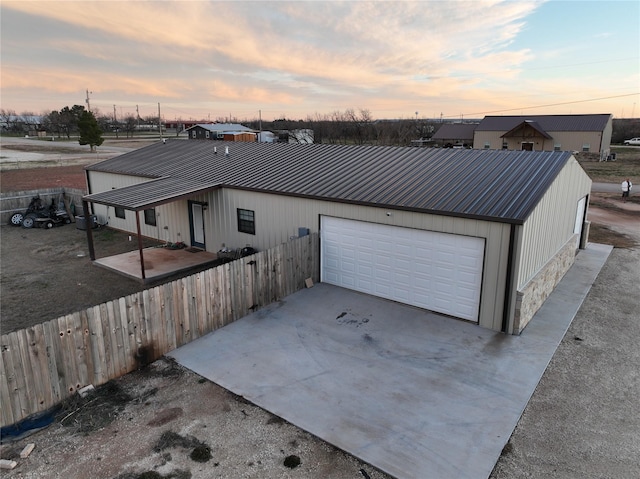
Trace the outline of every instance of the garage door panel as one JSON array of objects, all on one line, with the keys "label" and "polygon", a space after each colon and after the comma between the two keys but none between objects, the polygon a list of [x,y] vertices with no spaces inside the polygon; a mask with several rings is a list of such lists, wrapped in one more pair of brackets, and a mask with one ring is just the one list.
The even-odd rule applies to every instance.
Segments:
[{"label": "garage door panel", "polygon": [[484,239],[464,236],[328,217],[321,218],[322,241],[322,259],[321,280],[329,283],[477,322],[478,316],[484,254]]}]

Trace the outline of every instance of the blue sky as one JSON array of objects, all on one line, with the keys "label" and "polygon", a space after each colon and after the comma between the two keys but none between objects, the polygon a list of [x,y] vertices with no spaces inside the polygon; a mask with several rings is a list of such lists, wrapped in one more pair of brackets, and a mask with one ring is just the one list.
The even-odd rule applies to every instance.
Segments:
[{"label": "blue sky", "polygon": [[616,117],[640,116],[640,1],[434,1],[258,2],[165,1],[4,1],[0,4],[1,38],[1,69],[0,108],[37,113],[83,103],[89,89],[92,108],[111,115],[115,104],[117,115],[135,114],[137,105],[141,116],[156,114],[159,102],[165,119],[244,119],[285,117],[294,119],[326,115],[351,108],[369,110],[374,118],[428,118],[482,117],[486,114],[612,113]]}]

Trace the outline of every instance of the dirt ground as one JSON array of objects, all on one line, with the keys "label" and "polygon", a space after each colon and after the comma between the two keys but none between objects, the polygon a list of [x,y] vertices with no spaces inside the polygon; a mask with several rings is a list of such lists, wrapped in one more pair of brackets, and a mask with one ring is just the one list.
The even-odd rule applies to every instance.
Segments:
[{"label": "dirt ground", "polygon": [[[19,466],[2,474],[8,478],[101,478],[112,479],[211,478],[388,478],[385,474],[170,361],[162,359],[145,368],[103,385],[84,399],[73,397],[56,412],[56,422],[35,434],[0,446],[0,458],[17,460]],[[636,200],[622,206],[616,194],[595,194],[590,210],[592,241],[617,245],[561,344],[493,472],[491,478],[636,478],[640,453],[640,417],[637,412],[640,389],[640,326],[637,297],[640,292],[640,205]],[[48,230],[0,227],[1,311],[2,334],[141,289],[142,285],[90,264],[84,232],[69,225]],[[99,257],[135,248],[125,235],[104,229],[96,231],[96,252]],[[19,459],[19,453],[28,442],[37,446],[27,459]],[[3,189],[7,171],[0,175]]]},{"label": "dirt ground", "polygon": [[[78,230],[74,223],[50,229],[38,228],[27,229],[6,225],[0,226],[0,258],[1,266],[0,287],[0,328],[4,334],[71,313],[142,290],[144,286],[139,282],[94,265],[90,260],[86,235],[86,231]],[[93,231],[96,256],[101,257],[137,250],[137,241],[128,242],[128,235],[108,228],[100,228]],[[143,244],[150,247],[158,242],[146,239]]]}]

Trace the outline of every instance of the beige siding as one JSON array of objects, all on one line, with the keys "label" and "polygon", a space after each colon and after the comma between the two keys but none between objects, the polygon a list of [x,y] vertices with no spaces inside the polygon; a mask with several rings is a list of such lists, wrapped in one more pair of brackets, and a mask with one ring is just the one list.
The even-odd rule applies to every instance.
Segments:
[{"label": "beige siding", "polygon": [[573,156],[557,177],[523,226],[522,242],[519,248],[519,269],[517,277],[518,289],[535,276],[552,256],[557,254],[561,249],[573,236],[579,200],[590,194],[591,180]]},{"label": "beige siding", "polygon": [[609,150],[611,135],[611,128],[608,126],[603,133],[599,132],[572,132],[568,131],[556,132],[546,132],[553,138],[549,139],[538,137],[522,140],[522,138],[504,138],[500,137],[506,132],[500,131],[476,131],[474,136],[473,149],[484,149],[487,141],[490,145],[490,149],[503,149],[503,140],[507,140],[507,150],[521,150],[523,141],[527,142],[531,141],[534,142],[534,151],[553,151],[557,143],[561,151],[582,151],[584,145],[589,145],[589,151],[595,153],[600,153],[601,144],[605,150]]},{"label": "beige siding", "polygon": [[[484,327],[500,331],[504,303],[510,229],[509,225],[485,221],[400,211],[261,193],[230,189],[225,189],[190,198],[195,201],[207,202],[208,207],[204,212],[206,249],[215,252],[223,246],[237,248],[249,245],[260,250],[265,250],[297,236],[299,227],[309,228],[310,232],[319,232],[320,216],[325,215],[398,226],[479,237],[485,239],[485,259],[480,306],[479,324]],[[142,211],[140,220],[143,235],[171,242],[183,241],[190,245],[188,200],[180,200],[157,208],[157,227],[145,226]],[[92,193],[143,182],[145,178],[93,173],[92,178]],[[96,212],[113,227],[135,233],[136,229],[134,212],[127,211],[125,220],[115,218],[114,209],[95,204]],[[237,208],[255,211],[256,235],[238,232]]]},{"label": "beige siding", "polygon": [[[141,232],[142,236],[153,238],[166,242],[182,242],[191,245],[191,237],[189,223],[189,212],[187,200],[181,200],[176,202],[156,207],[156,226],[145,225],[144,212],[139,212]],[[147,178],[98,172],[90,172],[91,193],[97,193],[114,189],[142,183],[150,180]],[[113,228],[133,233],[137,232],[135,211],[125,211],[125,219],[117,218],[113,207],[96,204],[92,208],[100,224],[107,224]],[[207,202],[208,198],[204,195],[191,198],[195,201]],[[216,250],[220,248],[209,248],[206,248]]]},{"label": "beige siding", "polygon": [[[491,222],[391,210],[323,201],[296,198],[238,190],[227,189],[211,193],[209,200],[209,208],[206,213],[207,236],[214,239],[208,245],[208,249],[217,250],[222,244],[234,248],[248,245],[263,250],[286,241],[297,235],[299,226],[309,228],[311,232],[318,232],[321,214],[350,219],[485,238],[485,260],[479,324],[488,328],[499,330],[501,326],[510,226]],[[256,236],[237,232],[236,208],[255,211]]]},{"label": "beige siding", "polygon": [[[204,212],[206,249],[214,252],[223,247],[238,248],[249,245],[263,251],[297,236],[299,227],[309,228],[311,232],[318,232],[322,215],[484,238],[486,247],[479,320],[481,326],[496,330],[501,329],[505,295],[511,225],[484,221],[401,211],[230,189],[222,189],[191,198],[209,204]],[[525,224],[516,228],[514,276],[511,292],[514,298],[518,288],[535,276],[547,262],[572,238],[578,200],[589,194],[591,182],[575,159],[571,158]],[[146,226],[141,212],[142,235],[173,242],[182,241],[190,245],[189,212],[187,199],[157,207],[157,227]],[[140,178],[95,173],[91,179],[94,193],[145,181]],[[135,216],[127,210],[127,220],[116,219],[113,209],[96,205],[110,225],[119,229],[135,232]],[[237,208],[255,211],[256,235],[238,232]],[[512,301],[509,316],[509,329],[513,328],[515,306]],[[568,205],[559,211],[558,205]]]}]

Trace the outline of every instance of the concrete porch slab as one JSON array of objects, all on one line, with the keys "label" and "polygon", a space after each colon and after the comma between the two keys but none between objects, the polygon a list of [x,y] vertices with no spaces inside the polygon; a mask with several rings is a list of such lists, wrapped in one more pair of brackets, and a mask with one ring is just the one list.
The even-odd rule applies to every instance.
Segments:
[{"label": "concrete porch slab", "polygon": [[590,244],[520,336],[506,336],[471,324],[407,306],[323,284],[299,292],[170,353],[182,365],[393,476],[404,478],[484,478],[488,477],[556,349],[610,252],[612,247]]},{"label": "concrete porch slab", "polygon": [[[213,262],[217,259],[217,254],[201,250],[177,249],[172,249],[161,247],[143,248],[143,255],[145,267],[145,277],[144,282],[153,282],[180,272],[186,271]],[[126,276],[143,281],[140,256],[139,250],[134,250],[126,253],[95,259],[94,264]]]}]

